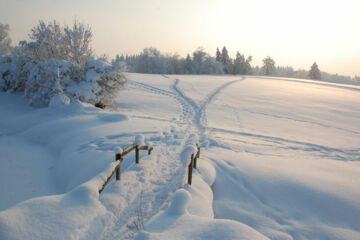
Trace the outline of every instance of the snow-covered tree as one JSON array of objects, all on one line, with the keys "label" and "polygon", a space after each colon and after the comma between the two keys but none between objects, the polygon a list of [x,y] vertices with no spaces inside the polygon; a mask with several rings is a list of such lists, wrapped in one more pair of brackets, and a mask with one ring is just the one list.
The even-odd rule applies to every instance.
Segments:
[{"label": "snow-covered tree", "polygon": [[219,74],[223,73],[222,67],[222,63],[218,62],[207,53],[205,52],[204,48],[200,47],[195,51],[193,52],[192,71],[193,69],[192,73],[199,74]]},{"label": "snow-covered tree", "polygon": [[188,55],[187,53],[187,56],[184,62],[184,70],[185,72],[183,73],[189,74],[193,72],[193,65],[192,60],[189,53]]},{"label": "snow-covered tree", "polygon": [[295,73],[292,67],[288,66],[280,66],[276,67],[275,74],[273,74],[279,77],[294,77]]},{"label": "snow-covered tree", "polygon": [[31,41],[21,41],[19,47],[15,50],[16,54],[21,55],[31,62],[36,63],[42,62],[54,59],[61,60],[65,60],[78,65],[84,65],[86,61],[94,58],[93,50],[90,45],[92,36],[91,28],[81,23],[79,23],[75,20],[72,28],[66,25],[63,29],[55,20],[47,24],[43,21],[40,21],[38,26],[33,28],[29,36]]},{"label": "snow-covered tree", "polygon": [[142,52],[136,59],[136,61],[134,61],[134,69],[136,72],[145,73],[164,73],[164,67],[163,62],[161,58],[161,54],[159,50],[155,48],[151,47],[147,48],[144,48]]},{"label": "snow-covered tree", "polygon": [[198,47],[196,51],[193,52],[193,62],[197,63],[201,64],[200,63],[204,61],[207,54],[205,51],[206,50],[202,47]]},{"label": "snow-covered tree", "polygon": [[87,24],[87,26],[75,20],[71,29],[69,26],[65,26],[63,32],[62,40],[62,44],[64,49],[66,60],[75,63],[79,65],[84,65],[86,61],[94,58],[94,52],[91,47],[92,33],[91,29]]},{"label": "snow-covered tree", "polygon": [[275,71],[275,61],[271,58],[269,56],[263,59],[263,64],[262,69],[265,75],[273,75]]},{"label": "snow-covered tree", "polygon": [[166,54],[165,57],[165,62],[166,68],[167,66],[166,72],[170,74],[180,74],[184,72],[184,68],[182,59],[180,57],[178,54]]},{"label": "snow-covered tree", "polygon": [[215,58],[217,62],[221,62],[222,60],[221,51],[220,53],[219,48],[217,48],[216,53],[216,54]]},{"label": "snow-covered tree", "polygon": [[24,53],[28,58],[35,63],[41,62],[53,59],[58,59],[65,60],[65,53],[62,42],[62,31],[60,26],[55,20],[47,25],[44,21],[40,21],[38,26],[34,27],[31,31],[29,36],[32,41],[30,42],[22,41],[21,46],[23,47]]},{"label": "snow-covered tree", "polygon": [[[163,54],[158,50],[154,48],[146,48],[138,55],[131,55],[124,58],[127,65],[128,71],[133,72],[149,73],[172,74],[219,74],[223,73],[222,66],[222,62],[216,62],[215,58],[211,57],[208,53],[205,52],[204,48],[200,47],[192,53],[192,58],[190,54],[187,54],[186,58],[182,58],[177,54]],[[118,55],[113,61],[113,65],[121,59]]]},{"label": "snow-covered tree", "polygon": [[223,65],[223,69],[225,73],[229,73],[230,71],[231,60],[229,56],[228,52],[225,46],[224,46],[222,50],[221,57],[221,61]]},{"label": "snow-covered tree", "polygon": [[251,71],[251,64],[252,58],[250,55],[245,61],[245,59],[244,55],[243,55],[238,52],[237,51],[236,57],[233,63],[232,68],[232,73],[235,74],[249,74]]},{"label": "snow-covered tree", "polygon": [[309,72],[309,78],[312,79],[317,80],[321,80],[321,74],[317,64],[315,63],[317,62],[314,62]]},{"label": "snow-covered tree", "polygon": [[0,22],[0,54],[3,54],[10,53],[11,47],[10,48],[11,41],[10,36],[9,38],[8,34],[10,30],[10,26],[7,24],[1,24]]},{"label": "snow-covered tree", "polygon": [[115,59],[112,60],[112,66],[116,67],[115,68],[120,70],[124,72],[125,70],[126,72],[127,68],[124,55],[119,56],[118,53],[115,58]]}]

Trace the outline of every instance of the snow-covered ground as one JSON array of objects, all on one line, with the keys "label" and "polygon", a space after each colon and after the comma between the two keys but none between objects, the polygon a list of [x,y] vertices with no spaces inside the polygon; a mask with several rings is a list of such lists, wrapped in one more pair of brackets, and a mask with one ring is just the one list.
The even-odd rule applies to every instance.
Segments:
[{"label": "snow-covered ground", "polygon": [[[360,239],[360,111],[360,87],[287,79],[247,77],[154,75],[128,74],[130,81],[126,90],[120,91],[111,109],[106,111],[78,102],[59,107],[38,109],[27,107],[21,96],[0,92],[0,239],[212,239]],[[99,197],[98,191],[114,164],[114,152],[117,147],[123,148],[132,143],[138,135],[145,136],[145,142],[155,146],[151,156],[142,151],[139,166],[134,163],[134,153],[128,154],[121,166],[121,182],[113,179]],[[201,154],[191,187],[186,184],[188,160],[195,142],[201,145]],[[141,226],[143,221],[144,229],[137,232],[136,225]]]}]

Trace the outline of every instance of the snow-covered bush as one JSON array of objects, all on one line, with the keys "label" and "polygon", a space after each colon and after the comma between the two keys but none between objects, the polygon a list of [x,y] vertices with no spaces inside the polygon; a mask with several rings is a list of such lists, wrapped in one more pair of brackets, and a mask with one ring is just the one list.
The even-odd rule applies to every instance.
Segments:
[{"label": "snow-covered bush", "polygon": [[[24,92],[31,105],[40,106],[56,106],[69,103],[72,100],[78,99],[89,103],[105,105],[111,101],[114,95],[127,81],[122,72],[124,68],[119,65],[112,66],[100,60],[94,60],[94,54],[90,45],[92,36],[92,32],[89,26],[79,23],[75,20],[72,26],[61,27],[56,21],[51,22],[47,24],[40,20],[39,25],[32,29],[29,35],[31,41],[21,41],[18,46],[12,49],[12,55],[0,55],[0,91],[15,91]],[[0,40],[7,37],[8,25],[0,25]]]},{"label": "snow-covered bush", "polygon": [[77,64],[62,60],[51,60],[35,64],[27,61],[23,56],[5,55],[0,55],[0,91],[17,91],[24,92],[31,105],[38,106],[48,106],[52,101],[56,106],[63,102],[66,104],[71,100],[78,99],[82,101],[94,104],[100,102],[104,104],[110,103],[115,93],[123,87],[127,80],[121,70],[111,65],[100,60],[89,60],[82,68]]},{"label": "snow-covered bush", "polygon": [[78,86],[72,88],[68,91],[72,91],[74,97],[83,101],[95,104],[96,103],[101,102],[107,105],[111,100],[116,92],[122,88],[127,81],[125,77],[121,71],[115,67],[111,65],[100,60],[90,60],[86,62],[84,69],[85,76],[83,81],[79,82]]},{"label": "snow-covered bush", "polygon": [[[75,66],[68,62],[60,60],[51,60],[46,62],[41,62],[35,65],[31,70],[28,79],[26,83],[25,91],[25,95],[29,100],[31,105],[40,106],[48,106],[52,98],[57,95],[66,95],[67,88],[71,86],[77,84],[72,79],[72,74],[74,71],[70,69],[75,68]],[[79,68],[78,71],[82,71]]]},{"label": "snow-covered bush", "polygon": [[0,55],[0,91],[24,91],[26,82],[28,78],[30,71],[34,64],[28,62],[23,58],[18,56],[10,55]]},{"label": "snow-covered bush", "polygon": [[29,100],[31,105],[40,106],[58,105],[62,103],[66,104],[71,100],[78,99],[82,101],[94,104],[100,102],[108,104],[116,92],[126,83],[126,79],[122,73],[110,65],[99,60],[91,60],[87,62],[83,68],[69,62],[61,60],[49,60],[51,61],[41,62],[37,64],[31,69],[29,77],[26,83],[25,91],[25,95]]},{"label": "snow-covered bush", "polygon": [[0,55],[0,90],[5,91],[8,89],[9,82],[10,66],[11,68],[12,57],[11,55]]}]

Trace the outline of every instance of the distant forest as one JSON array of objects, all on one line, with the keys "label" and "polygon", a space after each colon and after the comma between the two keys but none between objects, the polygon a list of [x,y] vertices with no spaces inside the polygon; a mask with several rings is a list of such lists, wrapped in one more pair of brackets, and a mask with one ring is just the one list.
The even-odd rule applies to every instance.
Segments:
[{"label": "distant forest", "polygon": [[[185,58],[173,53],[167,54],[161,53],[158,49],[150,47],[143,49],[141,53],[133,55],[117,55],[111,62],[114,67],[118,70],[125,70],[129,72],[161,74],[222,74],[245,75],[268,76],[309,79],[320,80],[331,82],[360,85],[360,76],[351,77],[337,74],[332,74],[321,71],[315,61],[307,70],[295,70],[290,66],[277,66],[275,60],[268,56],[262,60],[262,66],[252,66],[252,56],[245,56],[238,51],[233,60],[230,56],[225,45],[220,51],[218,47],[214,56],[206,52],[201,46],[191,54],[187,54]],[[47,23],[40,21],[39,25],[32,29],[30,33],[30,41],[20,41],[17,46],[11,46],[11,40],[9,36],[10,25],[0,23],[0,55],[9,54],[16,56],[22,56],[20,63],[13,62],[14,68],[21,67],[22,71],[28,65],[46,61],[52,59],[69,61],[76,65],[83,66],[87,60],[97,59],[110,63],[106,55],[100,57],[96,56],[90,44],[93,34],[89,26],[74,21],[73,29],[66,25],[63,31],[60,25],[55,21]],[[6,81],[0,78],[0,88],[4,88],[2,82]],[[8,63],[4,55],[4,67]],[[0,72],[7,73],[6,69],[0,70]],[[20,71],[12,71],[16,74]],[[18,78],[13,81],[20,81]]]},{"label": "distant forest", "polygon": [[237,52],[234,59],[230,57],[225,45],[220,51],[218,47],[214,56],[206,52],[201,46],[191,54],[187,54],[185,58],[181,57],[177,54],[163,54],[158,49],[150,47],[144,49],[141,53],[134,55],[117,55],[112,61],[112,65],[125,69],[129,72],[160,74],[222,74],[245,75],[267,76],[310,79],[321,80],[329,82],[351,84],[360,85],[360,76],[351,77],[337,74],[332,74],[321,71],[316,62],[310,65],[308,70],[301,69],[296,71],[290,66],[277,66],[274,59],[269,56],[263,59],[263,66],[252,66],[252,56],[245,56],[239,52]]}]

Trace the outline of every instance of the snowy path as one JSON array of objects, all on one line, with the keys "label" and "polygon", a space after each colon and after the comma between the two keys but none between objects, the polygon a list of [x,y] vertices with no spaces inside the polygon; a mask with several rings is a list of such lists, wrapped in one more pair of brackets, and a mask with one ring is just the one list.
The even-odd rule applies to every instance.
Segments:
[{"label": "snowy path", "polygon": [[184,179],[187,173],[186,167],[181,164],[181,154],[185,147],[191,142],[206,142],[205,130],[206,118],[205,114],[206,108],[211,102],[222,90],[231,85],[244,79],[228,82],[221,85],[208,94],[199,105],[189,97],[185,95],[179,86],[181,80],[176,78],[170,86],[172,92],[164,89],[155,87],[148,84],[135,81],[130,81],[130,86],[157,95],[162,95],[174,100],[178,103],[179,115],[180,122],[176,122],[176,127],[172,128],[171,134],[153,143],[155,149],[151,156],[144,156],[139,166],[130,165],[125,171],[119,184],[114,185],[109,189],[105,190],[100,199],[106,207],[114,213],[114,217],[109,223],[101,238],[102,239],[112,239],[127,236],[131,238],[132,234],[129,230],[129,219],[135,218],[134,214],[141,204],[144,220],[148,220],[162,209],[168,207],[166,202],[171,194],[180,188],[185,184]]},{"label": "snowy path", "polygon": [[188,118],[188,121],[192,122],[192,124],[196,129],[197,135],[199,136],[200,144],[201,145],[205,142],[207,142],[207,139],[205,135],[206,125],[206,108],[217,95],[225,88],[231,85],[240,81],[245,80],[244,76],[241,80],[236,80],[229,82],[223,84],[215,89],[202,100],[200,105],[199,105],[189,97],[186,96],[183,91],[180,90],[178,86],[180,81],[179,79],[175,79],[175,84],[174,82],[173,88],[174,90],[187,106],[187,108],[191,108],[193,113],[192,118],[192,119]]}]

